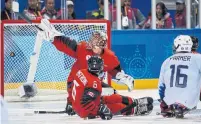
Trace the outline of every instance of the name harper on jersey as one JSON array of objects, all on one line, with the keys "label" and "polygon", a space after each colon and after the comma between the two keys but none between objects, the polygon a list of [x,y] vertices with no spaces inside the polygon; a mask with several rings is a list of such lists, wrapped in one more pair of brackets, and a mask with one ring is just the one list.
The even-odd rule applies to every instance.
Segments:
[{"label": "name harper on jersey", "polygon": [[79,70],[76,74],[76,75],[84,85],[84,87],[87,83],[88,82],[86,78],[82,72],[80,71]]},{"label": "name harper on jersey", "polygon": [[191,61],[191,56],[174,56],[170,58],[170,60],[181,61]]}]

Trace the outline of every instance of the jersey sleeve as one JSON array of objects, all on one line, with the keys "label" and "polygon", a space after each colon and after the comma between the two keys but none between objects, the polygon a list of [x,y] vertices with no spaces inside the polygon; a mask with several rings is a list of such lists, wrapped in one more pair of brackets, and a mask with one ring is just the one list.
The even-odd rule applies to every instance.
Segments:
[{"label": "jersey sleeve", "polygon": [[82,41],[78,43],[77,46],[76,56],[80,56],[79,57],[84,55],[86,54],[82,54],[86,52],[87,48],[87,42],[86,41]]},{"label": "jersey sleeve", "polygon": [[158,89],[159,95],[161,100],[162,99],[166,96],[163,95],[165,95],[165,91],[166,87],[165,85],[164,78],[165,68],[167,60],[165,61],[164,61],[161,67],[159,78]]},{"label": "jersey sleeve", "polygon": [[77,46],[78,46],[76,41],[69,38],[70,37],[60,36],[56,36],[54,39],[53,43],[56,48],[60,51],[74,58],[77,58],[76,54],[77,50]]},{"label": "jersey sleeve", "polygon": [[107,49],[104,51],[108,54],[102,59],[109,61],[107,63],[107,65],[105,65],[105,71],[109,71],[107,72],[114,77],[115,77],[117,73],[121,71],[120,62],[118,58],[113,52],[108,49]]}]

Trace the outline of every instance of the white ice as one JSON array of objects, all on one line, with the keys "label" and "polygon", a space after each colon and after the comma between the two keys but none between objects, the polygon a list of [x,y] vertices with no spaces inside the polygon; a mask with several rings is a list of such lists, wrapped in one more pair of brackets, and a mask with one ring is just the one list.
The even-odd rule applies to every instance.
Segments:
[{"label": "white ice", "polygon": [[[99,119],[84,120],[80,118],[77,116],[69,116],[66,114],[34,114],[33,112],[36,110],[51,110],[60,111],[64,110],[66,103],[65,101],[53,101],[51,102],[47,101],[45,102],[11,102],[7,103],[8,105],[9,120],[9,124],[103,124],[107,123],[114,124],[160,124],[180,124],[178,123],[185,124],[196,124],[201,123],[201,115],[195,114],[187,114],[184,119],[166,118],[161,117],[163,116],[157,115],[156,116],[156,112],[160,112],[159,106],[159,102],[154,102],[154,109],[150,115],[146,116],[114,116],[113,119],[108,121]],[[137,98],[147,96],[152,96],[155,100],[159,97],[156,90],[136,90],[134,91],[129,93],[125,91],[119,91],[120,94],[125,95],[132,96],[130,97]],[[198,106],[199,109],[201,109],[201,101]]]}]

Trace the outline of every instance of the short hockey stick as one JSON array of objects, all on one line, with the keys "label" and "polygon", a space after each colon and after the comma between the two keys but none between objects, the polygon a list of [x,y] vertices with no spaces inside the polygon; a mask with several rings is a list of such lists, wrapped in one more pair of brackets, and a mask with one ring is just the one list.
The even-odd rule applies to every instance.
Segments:
[{"label": "short hockey stick", "polygon": [[34,111],[34,114],[63,114],[67,113],[65,110],[63,111]]},{"label": "short hockey stick", "polygon": [[[34,111],[35,114],[63,114],[67,113],[65,110],[63,111]],[[114,114],[115,115],[119,115],[126,112],[127,111],[136,106],[136,103],[133,103],[131,104],[119,111]]]},{"label": "short hockey stick", "polygon": [[[201,109],[196,109],[197,107],[195,107],[185,112],[184,112],[184,116],[185,114],[201,114]],[[163,113],[160,112],[156,112],[156,115],[163,115]],[[164,114],[166,114],[164,113]]]}]

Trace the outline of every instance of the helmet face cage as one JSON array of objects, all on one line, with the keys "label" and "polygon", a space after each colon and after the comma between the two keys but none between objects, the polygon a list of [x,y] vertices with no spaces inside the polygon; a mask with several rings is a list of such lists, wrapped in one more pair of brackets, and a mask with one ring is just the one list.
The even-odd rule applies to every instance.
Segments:
[{"label": "helmet face cage", "polygon": [[88,68],[89,72],[99,75],[103,72],[103,61],[101,57],[97,56],[92,56],[92,57],[88,59]]},{"label": "helmet face cage", "polygon": [[94,32],[89,40],[89,41],[88,45],[91,50],[94,46],[96,46],[102,49],[107,47],[107,37],[105,33],[101,32]]},{"label": "helmet face cage", "polygon": [[193,43],[192,50],[196,51],[198,49],[199,43],[198,38],[194,36],[191,36],[192,41]]}]

